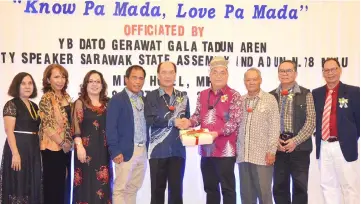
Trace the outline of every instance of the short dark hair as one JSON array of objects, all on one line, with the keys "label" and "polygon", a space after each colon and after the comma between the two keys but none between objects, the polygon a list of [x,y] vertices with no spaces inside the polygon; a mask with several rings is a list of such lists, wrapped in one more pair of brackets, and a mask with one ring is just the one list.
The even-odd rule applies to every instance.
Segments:
[{"label": "short dark hair", "polygon": [[283,61],[279,64],[278,69],[280,68],[281,64],[286,63],[291,63],[292,64],[295,71],[296,73],[297,71],[297,64],[292,60],[285,60]]},{"label": "short dark hair", "polygon": [[[158,65],[157,69],[157,73],[161,72],[160,71],[160,68],[163,63],[164,63],[166,62],[162,62]],[[175,63],[171,62],[170,63],[174,66],[174,70],[176,74],[177,72],[177,68]],[[169,61],[168,60],[168,62],[169,62]]]},{"label": "short dark hair", "polygon": [[68,73],[67,71],[62,65],[58,64],[52,64],[48,66],[47,67],[43,74],[42,85],[43,83],[43,93],[45,93],[51,90],[52,90],[51,84],[48,81],[48,79],[50,79],[52,72],[53,69],[58,68],[63,76],[66,78],[66,81],[64,86],[62,90],[61,90],[63,94],[65,93],[68,85]]},{"label": "short dark hair", "polygon": [[129,67],[128,67],[126,71],[125,77],[128,78],[130,77],[131,73],[133,70],[133,69],[136,70],[142,70],[144,74],[144,79],[146,76],[146,72],[142,66],[138,65],[133,65]]},{"label": "short dark hair", "polygon": [[341,66],[337,58],[326,58],[326,59],[322,64],[322,69],[324,69],[324,67],[325,63],[329,61],[333,61],[336,62],[337,66],[341,68]]},{"label": "short dark hair", "polygon": [[8,95],[13,97],[16,98],[20,97],[20,86],[23,80],[26,76],[29,76],[31,78],[33,85],[34,88],[32,93],[29,98],[33,98],[37,97],[37,89],[36,84],[32,76],[28,73],[24,72],[20,72],[14,77],[8,91]]}]

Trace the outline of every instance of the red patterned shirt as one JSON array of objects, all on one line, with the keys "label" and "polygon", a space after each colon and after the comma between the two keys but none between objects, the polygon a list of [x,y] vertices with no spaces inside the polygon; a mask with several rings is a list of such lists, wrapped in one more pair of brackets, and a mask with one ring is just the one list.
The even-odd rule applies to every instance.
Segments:
[{"label": "red patterned shirt", "polygon": [[242,97],[237,91],[226,86],[215,93],[210,88],[203,91],[198,95],[197,104],[195,112],[191,117],[190,120],[193,127],[198,126],[209,129],[209,131],[215,131],[218,133],[218,137],[214,140],[213,144],[207,145],[200,145],[200,154],[205,157],[232,157],[236,155],[236,141],[238,129],[242,116],[241,108],[242,106]]}]

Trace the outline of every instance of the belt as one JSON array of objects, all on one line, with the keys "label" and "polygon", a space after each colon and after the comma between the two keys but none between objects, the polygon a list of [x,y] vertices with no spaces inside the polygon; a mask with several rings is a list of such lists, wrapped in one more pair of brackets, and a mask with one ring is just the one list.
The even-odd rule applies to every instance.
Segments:
[{"label": "belt", "polygon": [[338,141],[338,138],[336,137],[331,137],[327,140],[326,141],[326,142],[330,142],[330,143]]},{"label": "belt", "polygon": [[285,132],[280,134],[280,139],[284,140],[285,141],[294,137],[294,134],[289,132]]},{"label": "belt", "polygon": [[135,146],[140,147],[142,147],[146,144],[142,143],[134,143]]},{"label": "belt", "polygon": [[[286,140],[290,139],[294,137],[294,134],[290,132],[284,132],[280,134],[280,139],[284,140],[282,141],[288,141]],[[283,146],[284,146],[287,144],[285,143],[280,144]]]},{"label": "belt", "polygon": [[39,133],[35,132],[21,131],[14,131],[12,132],[17,133],[30,134],[36,135]]}]

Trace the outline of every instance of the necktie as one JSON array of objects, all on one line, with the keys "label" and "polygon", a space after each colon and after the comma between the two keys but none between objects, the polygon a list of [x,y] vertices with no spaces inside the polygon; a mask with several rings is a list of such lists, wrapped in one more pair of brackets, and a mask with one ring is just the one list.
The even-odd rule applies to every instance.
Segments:
[{"label": "necktie", "polygon": [[325,103],[323,114],[322,123],[322,139],[326,141],[330,136],[330,116],[332,104],[332,94],[333,90],[329,90]]}]

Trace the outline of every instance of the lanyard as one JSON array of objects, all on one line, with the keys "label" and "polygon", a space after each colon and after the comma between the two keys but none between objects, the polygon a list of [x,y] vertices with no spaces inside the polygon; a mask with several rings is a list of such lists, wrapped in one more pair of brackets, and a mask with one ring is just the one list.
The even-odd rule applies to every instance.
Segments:
[{"label": "lanyard", "polygon": [[[260,99],[255,97],[256,98],[250,99],[246,99],[247,103],[245,103],[245,108],[248,113],[250,113],[254,111],[256,109]],[[251,101],[253,102],[252,104],[252,108],[250,105]],[[253,101],[256,100],[255,102]]]},{"label": "lanyard", "polygon": [[212,110],[218,103],[221,98],[222,95],[218,93],[219,96],[213,105],[210,105],[210,99],[211,89],[208,94],[207,105],[208,103],[208,110]]},{"label": "lanyard", "polygon": [[[177,96],[177,94],[173,88],[174,98],[172,102],[170,100],[170,105],[169,105],[164,97],[164,93],[162,96],[163,99],[165,103],[169,110],[169,111],[173,112],[175,109],[174,103],[175,103]],[[170,98],[171,100],[171,95]]]},{"label": "lanyard", "polygon": [[135,100],[130,97],[130,101],[133,107],[135,107],[138,112],[139,110],[139,112],[143,110],[144,103],[143,102],[142,98],[141,97],[137,97],[140,99],[141,103],[141,108],[138,108],[137,103]]}]

